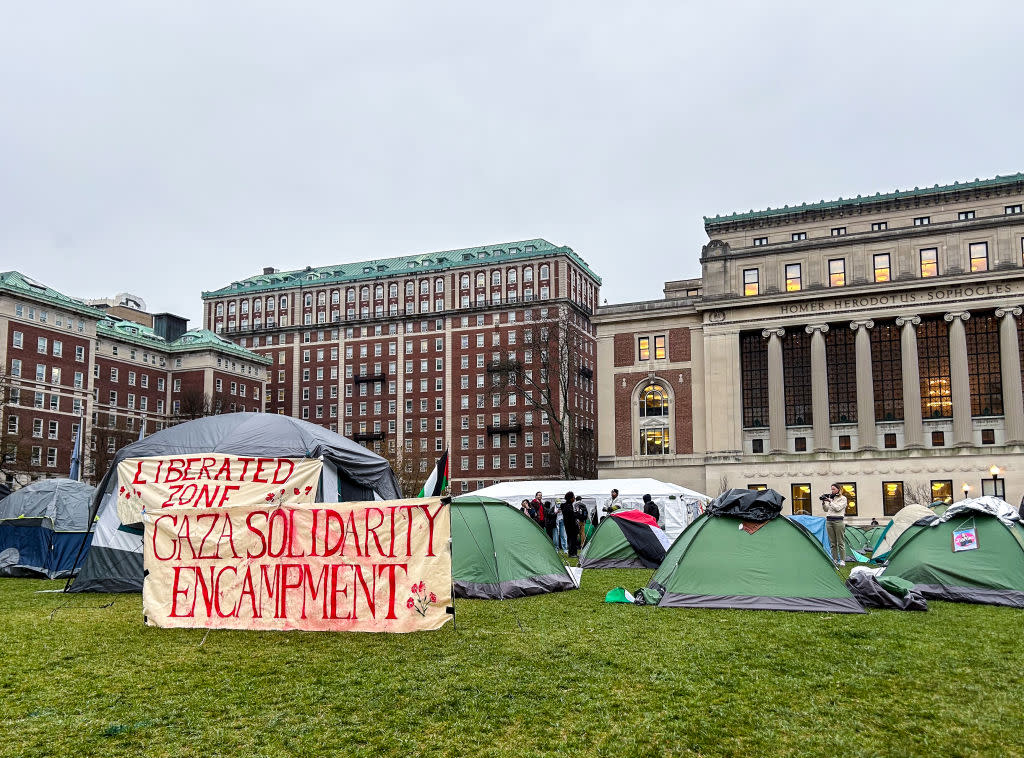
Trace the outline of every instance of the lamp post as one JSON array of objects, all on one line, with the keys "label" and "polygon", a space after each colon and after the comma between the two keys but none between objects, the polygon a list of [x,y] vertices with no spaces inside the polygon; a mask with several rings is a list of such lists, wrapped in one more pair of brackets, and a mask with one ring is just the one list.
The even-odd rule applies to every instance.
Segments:
[{"label": "lamp post", "polygon": [[990,467],[989,472],[992,477],[992,490],[991,494],[996,497],[1004,498],[1005,490],[1003,487],[1002,492],[1000,485],[1004,482],[999,476],[1000,470],[997,465],[994,464]]}]

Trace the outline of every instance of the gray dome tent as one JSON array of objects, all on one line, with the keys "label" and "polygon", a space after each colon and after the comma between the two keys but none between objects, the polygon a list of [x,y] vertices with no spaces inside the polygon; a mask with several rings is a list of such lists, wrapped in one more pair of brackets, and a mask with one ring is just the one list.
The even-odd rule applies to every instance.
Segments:
[{"label": "gray dome tent", "polygon": [[212,453],[260,457],[323,458],[324,468],[316,502],[338,502],[401,498],[400,486],[389,464],[384,458],[338,434],[304,421],[276,414],[236,413],[206,417],[164,429],[119,450],[96,492],[91,512],[98,516],[93,543],[82,569],[68,591],[75,592],[141,592],[143,576],[142,531],[123,525],[118,518],[116,506],[117,464],[126,459],[185,454]]},{"label": "gray dome tent", "polygon": [[90,508],[95,488],[84,483],[68,479],[42,479],[20,489],[0,501],[0,553],[13,549],[5,566],[0,568],[0,576],[30,576],[54,579],[72,576],[80,563],[78,556],[88,529]]}]

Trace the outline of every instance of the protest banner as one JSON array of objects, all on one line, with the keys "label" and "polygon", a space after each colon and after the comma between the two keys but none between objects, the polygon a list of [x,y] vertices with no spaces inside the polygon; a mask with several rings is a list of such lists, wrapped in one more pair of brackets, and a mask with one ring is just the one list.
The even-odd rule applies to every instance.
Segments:
[{"label": "protest banner", "polygon": [[210,509],[180,507],[145,511],[143,604],[146,623],[151,626],[275,630],[407,632],[440,628],[450,617],[451,597],[450,507],[438,498],[335,504],[232,505]]},{"label": "protest banner", "polygon": [[311,503],[315,501],[323,463],[318,459],[303,459],[237,456],[214,453],[125,459],[118,464],[118,515],[123,525],[137,525],[142,523],[142,511],[160,510],[172,507],[219,508],[236,504],[250,504]]}]

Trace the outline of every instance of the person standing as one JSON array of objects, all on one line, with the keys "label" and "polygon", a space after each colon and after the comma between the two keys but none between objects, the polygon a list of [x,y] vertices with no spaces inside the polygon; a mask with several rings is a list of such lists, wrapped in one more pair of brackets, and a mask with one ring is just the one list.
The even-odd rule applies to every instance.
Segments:
[{"label": "person standing", "polygon": [[610,492],[611,499],[601,510],[607,515],[622,509],[622,503],[620,498],[618,489],[614,488]]},{"label": "person standing", "polygon": [[554,507],[550,501],[544,501],[543,505],[542,520],[542,524],[546,532],[549,539],[551,539],[557,550],[558,544],[556,534],[558,509]]},{"label": "person standing", "polygon": [[576,557],[578,550],[578,534],[576,513],[575,506],[575,497],[574,492],[570,491],[565,494],[564,500],[560,507],[561,527],[560,525],[562,539],[567,541],[567,549],[569,557]]},{"label": "person standing", "polygon": [[656,521],[660,521],[660,508],[654,503],[650,494],[645,494],[643,497],[643,512],[648,515],[652,516]]},{"label": "person standing", "polygon": [[838,566],[845,566],[844,556],[845,552],[845,528],[844,519],[848,504],[847,498],[843,495],[839,484],[831,484],[830,493],[820,497],[825,512],[827,533],[831,549],[833,562]]},{"label": "person standing", "polygon": [[585,526],[588,520],[589,514],[587,507],[583,501],[582,496],[576,495],[574,503],[574,510],[576,519],[574,523],[577,529],[578,536],[577,547],[581,547],[585,544],[586,540]]}]

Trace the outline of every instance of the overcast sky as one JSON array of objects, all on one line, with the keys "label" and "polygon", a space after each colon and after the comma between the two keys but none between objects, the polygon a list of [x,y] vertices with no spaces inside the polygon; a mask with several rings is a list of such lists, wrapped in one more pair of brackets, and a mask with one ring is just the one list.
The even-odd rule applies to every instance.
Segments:
[{"label": "overcast sky", "polygon": [[151,310],[180,312],[199,326],[201,292],[256,273],[265,265],[288,269],[538,237],[575,248],[605,280],[601,296],[612,303],[658,297],[665,280],[699,275],[702,216],[1024,171],[1021,40],[1024,6],[1021,2],[748,3],[532,2],[285,3],[239,2],[14,2],[0,3],[0,270],[18,269],[71,295],[102,298],[125,290],[142,296]]}]

